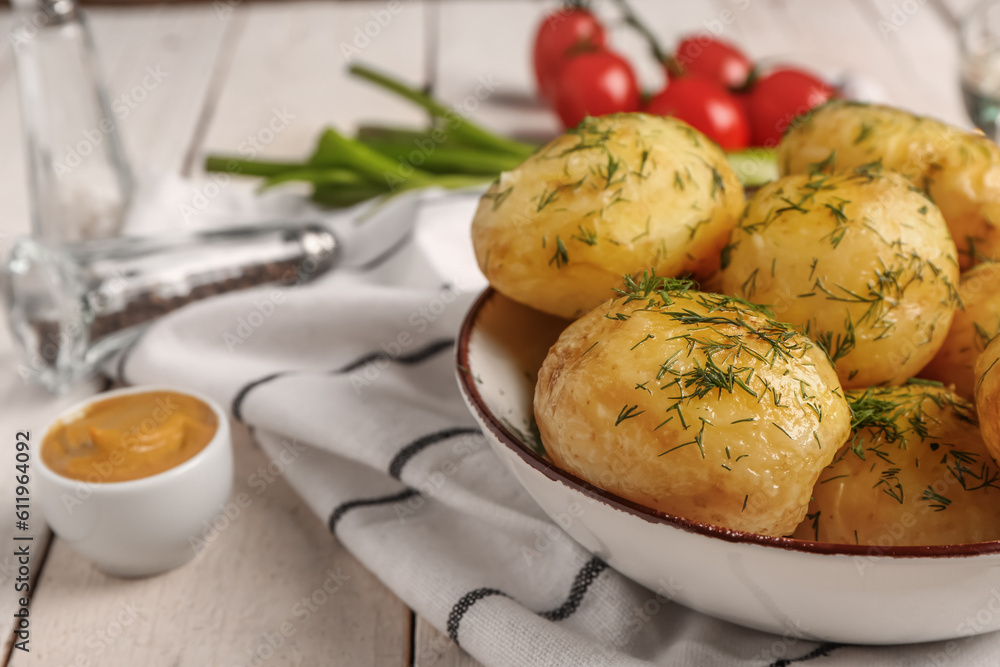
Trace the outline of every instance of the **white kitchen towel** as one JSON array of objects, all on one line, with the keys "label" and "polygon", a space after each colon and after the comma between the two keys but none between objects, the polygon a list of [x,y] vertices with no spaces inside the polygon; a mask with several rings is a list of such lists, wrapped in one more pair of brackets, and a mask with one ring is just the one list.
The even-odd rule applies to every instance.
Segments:
[{"label": "white kitchen towel", "polygon": [[[233,418],[249,425],[260,445],[281,464],[287,479],[339,540],[404,601],[487,666],[711,665],[776,667],[807,662],[819,666],[892,665],[995,665],[1000,663],[1000,635],[904,647],[854,647],[808,641],[794,634],[770,635],[710,618],[670,602],[672,589],[685,583],[668,580],[655,592],[635,584],[580,547],[547,518],[493,454],[461,400],[455,381],[454,341],[463,315],[484,283],[476,268],[468,238],[475,196],[450,196],[405,200],[372,219],[365,244],[346,243],[343,266],[313,284],[288,289],[260,288],[192,304],[156,322],[115,367],[126,384],[167,383],[199,389],[230,408]],[[415,665],[432,665],[447,646],[430,647],[414,656]],[[334,222],[346,237],[366,228],[341,215]],[[352,261],[350,255],[363,250],[371,260]]]}]

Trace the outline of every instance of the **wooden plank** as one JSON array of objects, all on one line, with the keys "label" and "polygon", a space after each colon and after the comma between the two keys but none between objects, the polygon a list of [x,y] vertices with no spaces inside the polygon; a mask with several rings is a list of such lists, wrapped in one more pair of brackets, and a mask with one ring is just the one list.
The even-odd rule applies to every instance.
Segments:
[{"label": "wooden plank", "polygon": [[783,3],[765,0],[752,2],[734,2],[730,0],[716,0],[715,5],[720,13],[728,10],[733,12],[735,19],[723,37],[730,37],[729,30],[745,48],[747,55],[755,60],[768,60],[792,52],[794,42],[790,35],[792,23]]},{"label": "wooden plank", "polygon": [[422,617],[417,614],[415,623],[414,653],[411,664],[415,667],[481,667],[481,663],[468,654],[449,638],[441,633]]},{"label": "wooden plank", "polygon": [[500,133],[542,140],[560,132],[560,124],[555,115],[541,105],[536,96],[531,59],[534,32],[544,13],[552,9],[552,5],[528,0],[484,0],[480,2],[449,2],[438,5],[438,25],[436,31],[439,35],[435,94],[462,114]]},{"label": "wooden plank", "polygon": [[[68,665],[202,667],[206,665],[406,665],[408,660],[410,611],[334,539],[279,474],[267,473],[269,461],[241,427],[235,430],[236,480],[229,510],[231,518],[206,533],[207,545],[191,563],[154,578],[126,580],[104,575],[58,540],[52,545],[42,583],[32,602],[32,652],[14,651],[10,665]],[[234,500],[247,497],[241,509]]]},{"label": "wooden plank", "polygon": [[254,4],[245,8],[246,22],[233,56],[233,65],[225,81],[203,143],[196,148],[199,156],[209,152],[236,153],[242,149],[255,151],[263,158],[300,158],[308,156],[322,127],[331,125],[350,133],[359,122],[420,123],[426,119],[422,111],[346,74],[346,68],[351,60],[371,64],[419,85],[424,79],[423,3],[403,1],[395,13],[388,8],[396,3],[292,3]]},{"label": "wooden plank", "polygon": [[[931,5],[914,5],[915,10],[907,11],[902,4],[893,0],[856,0],[856,6],[876,25],[878,37],[893,52],[906,77],[906,84],[922,93],[922,108],[914,110],[960,126],[973,127],[962,102],[959,84],[959,50],[954,27]],[[911,5],[905,5],[907,9],[912,9]]]},{"label": "wooden plank", "polygon": [[910,73],[902,63],[900,54],[881,37],[874,19],[852,3],[839,3],[835,6],[829,4],[792,2],[785,5],[793,24],[789,34],[795,37],[795,55],[805,64],[815,63],[814,67],[847,70],[873,78],[887,91],[889,100],[895,105],[915,111],[926,110],[934,104],[933,95],[912,84]]}]

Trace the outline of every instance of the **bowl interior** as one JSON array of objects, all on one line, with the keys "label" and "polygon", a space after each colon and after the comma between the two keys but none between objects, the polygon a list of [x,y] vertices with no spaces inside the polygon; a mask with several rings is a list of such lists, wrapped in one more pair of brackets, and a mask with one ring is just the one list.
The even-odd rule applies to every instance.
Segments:
[{"label": "bowl interior", "polygon": [[544,460],[544,450],[533,414],[533,398],[538,372],[551,346],[570,322],[532,309],[510,299],[491,288],[485,292],[469,312],[459,344],[460,368],[464,366],[466,383],[485,409],[484,417],[491,418],[511,439],[513,445],[524,450],[537,460]]}]

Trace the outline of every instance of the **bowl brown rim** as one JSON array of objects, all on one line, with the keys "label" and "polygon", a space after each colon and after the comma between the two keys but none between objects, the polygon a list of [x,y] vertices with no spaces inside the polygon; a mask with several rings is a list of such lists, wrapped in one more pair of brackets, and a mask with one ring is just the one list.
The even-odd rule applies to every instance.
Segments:
[{"label": "bowl brown rim", "polygon": [[466,313],[460,329],[456,347],[457,375],[460,387],[475,410],[481,423],[485,425],[495,438],[516,454],[527,464],[550,479],[575,489],[589,498],[652,523],[664,524],[689,532],[734,543],[750,544],[804,553],[885,558],[943,558],[980,556],[1000,553],[1000,540],[964,544],[921,546],[887,546],[855,545],[801,540],[784,537],[773,537],[744,531],[729,529],[669,514],[641,505],[598,487],[550,463],[527,447],[488,409],[479,391],[469,357],[470,340],[477,321],[488,302],[499,293],[492,287],[487,287]]}]

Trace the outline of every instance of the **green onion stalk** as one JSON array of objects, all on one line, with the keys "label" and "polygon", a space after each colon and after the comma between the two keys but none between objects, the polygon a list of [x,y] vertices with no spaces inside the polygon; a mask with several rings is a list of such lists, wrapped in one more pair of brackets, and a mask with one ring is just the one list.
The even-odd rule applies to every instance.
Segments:
[{"label": "green onion stalk", "polygon": [[326,128],[321,134],[311,155],[304,162],[250,160],[234,156],[211,155],[206,158],[205,169],[210,172],[222,172],[263,178],[261,188],[265,189],[291,182],[304,182],[312,185],[312,199],[320,205],[334,208],[349,206],[371,198],[420,188],[435,187],[458,189],[486,184],[496,179],[500,173],[515,168],[535,151],[537,146],[501,136],[480,126],[429,95],[385,74],[361,65],[354,65],[349,68],[351,73],[426,110],[432,117],[431,127],[419,130],[372,125],[362,126],[354,137],[347,137],[332,128]]}]

